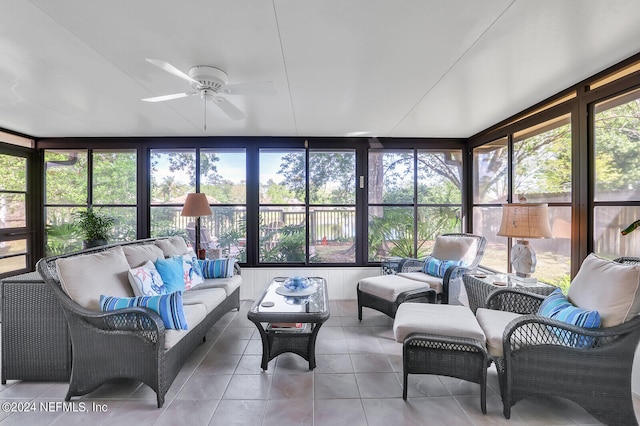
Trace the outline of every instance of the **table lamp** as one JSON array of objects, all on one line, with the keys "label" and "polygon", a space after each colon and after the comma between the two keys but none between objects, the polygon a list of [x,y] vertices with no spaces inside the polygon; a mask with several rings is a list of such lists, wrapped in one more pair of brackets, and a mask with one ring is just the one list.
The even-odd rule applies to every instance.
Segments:
[{"label": "table lamp", "polygon": [[192,217],[196,217],[195,224],[195,247],[198,258],[203,260],[206,256],[206,250],[200,248],[200,217],[212,215],[212,211],[205,193],[188,193],[180,216]]},{"label": "table lamp", "polygon": [[536,282],[537,278],[532,278],[531,275],[535,270],[537,261],[534,249],[529,244],[528,239],[537,238],[552,238],[552,233],[549,225],[548,214],[548,204],[535,204],[521,203],[519,204],[504,204],[502,207],[502,221],[497,235],[512,238],[517,238],[516,244],[512,247],[510,259],[512,267],[516,274],[511,277],[522,282]]}]

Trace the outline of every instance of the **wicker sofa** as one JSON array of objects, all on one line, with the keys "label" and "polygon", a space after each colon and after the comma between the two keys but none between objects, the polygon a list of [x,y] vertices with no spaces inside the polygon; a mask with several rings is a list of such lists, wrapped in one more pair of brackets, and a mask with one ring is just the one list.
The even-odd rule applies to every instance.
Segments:
[{"label": "wicker sofa", "polygon": [[239,297],[241,280],[239,267],[234,263],[232,277],[205,280],[202,284],[180,293],[182,301],[180,312],[189,329],[166,329],[165,320],[152,309],[144,307],[131,307],[102,312],[99,307],[101,295],[125,298],[134,296],[128,277],[129,270],[159,257],[179,256],[187,253],[188,248],[181,236],[134,241],[95,248],[69,254],[41,259],[37,264],[37,270],[59,300],[67,319],[72,350],[70,384],[65,400],[69,401],[71,397],[85,395],[112,379],[129,378],[143,382],[156,392],[158,408],[162,407],[166,393],[187,358],[197,346],[201,344],[211,326],[230,310],[239,308]]}]

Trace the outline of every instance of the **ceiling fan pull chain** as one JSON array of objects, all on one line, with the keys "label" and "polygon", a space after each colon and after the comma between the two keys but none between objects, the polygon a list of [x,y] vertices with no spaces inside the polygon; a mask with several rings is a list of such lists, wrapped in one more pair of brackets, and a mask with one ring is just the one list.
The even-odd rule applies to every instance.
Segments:
[{"label": "ceiling fan pull chain", "polygon": [[207,104],[206,100],[207,99],[203,100],[204,104],[204,131],[205,133],[207,129],[206,122],[207,118],[206,109],[206,104]]}]

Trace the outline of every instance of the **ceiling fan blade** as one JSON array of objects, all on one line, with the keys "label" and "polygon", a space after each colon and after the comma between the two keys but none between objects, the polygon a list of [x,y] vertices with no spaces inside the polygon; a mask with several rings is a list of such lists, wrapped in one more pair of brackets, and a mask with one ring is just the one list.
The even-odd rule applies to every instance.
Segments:
[{"label": "ceiling fan blade", "polygon": [[187,93],[182,93],[167,95],[160,96],[142,99],[142,101],[149,102],[159,102],[176,99],[182,98],[190,96],[195,95],[198,93],[196,92],[191,92]]},{"label": "ceiling fan blade", "polygon": [[234,105],[227,100],[221,97],[216,99],[215,104],[225,113],[233,120],[240,120],[247,117],[244,113]]},{"label": "ceiling fan blade", "polygon": [[225,90],[228,94],[237,94],[241,95],[248,94],[271,95],[276,95],[277,91],[273,82],[269,81],[262,81],[264,82],[244,83],[230,84],[226,85]]},{"label": "ceiling fan blade", "polygon": [[148,62],[156,66],[165,71],[192,83],[199,85],[200,83],[188,75],[169,63],[158,59],[145,58]]}]

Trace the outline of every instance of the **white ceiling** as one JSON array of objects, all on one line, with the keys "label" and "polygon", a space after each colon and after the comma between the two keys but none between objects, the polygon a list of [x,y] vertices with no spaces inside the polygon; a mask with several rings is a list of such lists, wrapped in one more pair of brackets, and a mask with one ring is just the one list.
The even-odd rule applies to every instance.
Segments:
[{"label": "white ceiling", "polygon": [[[640,51],[640,0],[401,0],[91,0],[2,0],[0,7],[0,127],[35,137],[110,136],[202,136],[206,135],[448,137],[468,137]],[[230,83],[273,81],[278,94],[228,97],[249,116],[234,122],[212,104],[207,105],[207,132],[203,130],[203,103],[197,96],[160,103],[142,103],[141,98],[188,91],[190,84],[146,62],[145,58],[159,58],[186,72],[194,65],[213,65],[228,72]]]}]

